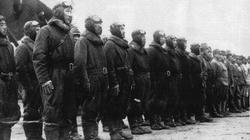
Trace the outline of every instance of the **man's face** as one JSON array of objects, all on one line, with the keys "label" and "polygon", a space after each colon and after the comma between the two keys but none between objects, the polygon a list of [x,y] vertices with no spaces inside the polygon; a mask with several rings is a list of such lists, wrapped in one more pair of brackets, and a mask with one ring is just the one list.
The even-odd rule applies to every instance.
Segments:
[{"label": "man's face", "polygon": [[100,23],[95,23],[94,26],[95,31],[97,35],[101,35],[102,33],[102,24]]},{"label": "man's face", "polygon": [[232,64],[235,64],[235,59],[232,57],[230,60]]},{"label": "man's face", "polygon": [[163,45],[165,42],[165,36],[163,35],[161,35],[159,40],[161,45]]},{"label": "man's face", "polygon": [[207,48],[208,49],[204,50],[204,55],[209,58],[212,58],[212,53],[211,49]]},{"label": "man's face", "polygon": [[144,47],[146,43],[146,39],[145,35],[142,35],[141,38],[141,42],[143,47]]},{"label": "man's face", "polygon": [[72,8],[68,7],[64,9],[64,19],[66,24],[71,24],[72,20]]},{"label": "man's face", "polygon": [[205,51],[204,49],[204,54],[205,56],[209,56],[209,50],[207,48]]},{"label": "man's face", "polygon": [[80,34],[75,34],[74,33],[73,38],[75,42],[80,38]]},{"label": "man's face", "polygon": [[121,26],[120,29],[122,39],[123,38],[125,38],[125,30],[124,26]]},{"label": "man's face", "polygon": [[212,60],[213,55],[212,54],[212,49],[210,48],[208,48],[208,55]]},{"label": "man's face", "polygon": [[[215,59],[216,57],[219,61],[220,59],[220,55],[217,53],[213,55]],[[209,56],[208,52],[207,53]]]},{"label": "man's face", "polygon": [[7,28],[6,21],[2,20],[1,22],[0,20],[0,34],[2,34],[4,36],[8,35],[7,34]]},{"label": "man's face", "polygon": [[247,60],[245,58],[244,60],[244,64],[247,64]]},{"label": "man's face", "polygon": [[38,33],[40,29],[40,28],[39,24],[38,26],[35,26],[35,30],[37,34]]},{"label": "man's face", "polygon": [[172,41],[174,48],[178,47],[177,46],[177,41],[175,37]]},{"label": "man's face", "polygon": [[186,50],[187,44],[187,42],[184,42],[183,45],[183,49]]},{"label": "man's face", "polygon": [[36,33],[37,34],[39,32],[40,28],[40,26],[38,22],[34,21],[33,21],[32,25],[33,23],[32,27],[32,31],[33,29]]}]

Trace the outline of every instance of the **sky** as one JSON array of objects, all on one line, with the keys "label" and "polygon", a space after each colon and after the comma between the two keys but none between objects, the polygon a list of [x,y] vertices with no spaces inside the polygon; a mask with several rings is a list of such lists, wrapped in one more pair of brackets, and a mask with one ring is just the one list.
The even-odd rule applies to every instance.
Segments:
[{"label": "sky", "polygon": [[[113,22],[121,22],[125,24],[126,36],[127,41],[131,41],[131,32],[136,29],[142,29],[146,31],[147,46],[152,40],[152,36],[155,30],[163,30],[168,35],[173,35],[179,37],[186,37],[188,44],[197,43],[203,43],[205,42],[214,49],[230,50],[234,53],[246,56],[250,56],[250,0],[73,0],[73,24],[77,26],[82,31],[84,31],[84,19],[90,15],[99,15],[103,20],[103,36],[110,36],[109,27]],[[40,0],[51,8],[61,0]]]}]

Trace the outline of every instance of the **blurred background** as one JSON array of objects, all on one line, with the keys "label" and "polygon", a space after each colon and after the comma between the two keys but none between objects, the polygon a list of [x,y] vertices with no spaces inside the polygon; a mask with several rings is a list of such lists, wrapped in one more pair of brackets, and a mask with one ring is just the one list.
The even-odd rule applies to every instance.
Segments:
[{"label": "blurred background", "polygon": [[[188,44],[206,42],[213,48],[228,50],[230,50],[234,53],[246,56],[250,56],[250,0],[153,0],[155,1],[149,0],[73,0],[73,24],[77,26],[82,32],[84,29],[84,21],[87,16],[94,14],[100,16],[103,20],[103,36],[109,36],[109,25],[116,21],[123,22],[126,26],[126,39],[131,42],[131,32],[135,29],[144,29],[147,33],[147,46],[152,40],[152,35],[155,30],[162,29],[168,35],[174,35],[178,37],[184,37],[188,40]],[[61,0],[40,0],[51,8]]]}]

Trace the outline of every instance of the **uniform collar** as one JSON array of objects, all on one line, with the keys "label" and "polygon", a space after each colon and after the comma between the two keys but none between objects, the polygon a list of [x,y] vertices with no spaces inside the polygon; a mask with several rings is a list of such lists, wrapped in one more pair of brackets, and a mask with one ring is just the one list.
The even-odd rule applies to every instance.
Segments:
[{"label": "uniform collar", "polygon": [[147,54],[147,53],[144,47],[142,47],[135,42],[133,41],[128,45],[130,45],[132,49],[133,49],[137,52],[141,54]]},{"label": "uniform collar", "polygon": [[87,30],[83,33],[83,36],[87,38],[89,41],[93,43],[93,44],[98,46],[103,45],[103,42],[100,37],[93,33]]},{"label": "uniform collar", "polygon": [[54,17],[52,17],[48,23],[50,25],[55,26],[59,28],[63,31],[67,33],[70,31],[70,26],[66,24],[61,20]]},{"label": "uniform collar", "polygon": [[34,43],[34,42],[30,37],[26,36],[24,36],[21,40],[21,42],[27,45],[29,45],[27,46],[31,49],[33,49]]},{"label": "uniform collar", "polygon": [[119,46],[125,49],[128,49],[129,48],[127,40],[119,38],[119,37],[113,35],[108,39],[114,42]]},{"label": "uniform collar", "polygon": [[0,45],[3,46],[7,46],[9,43],[8,37],[0,37]]},{"label": "uniform collar", "polygon": [[167,51],[163,48],[162,48],[160,44],[154,41],[152,42],[151,42],[150,46],[153,47],[162,52],[166,52]]}]

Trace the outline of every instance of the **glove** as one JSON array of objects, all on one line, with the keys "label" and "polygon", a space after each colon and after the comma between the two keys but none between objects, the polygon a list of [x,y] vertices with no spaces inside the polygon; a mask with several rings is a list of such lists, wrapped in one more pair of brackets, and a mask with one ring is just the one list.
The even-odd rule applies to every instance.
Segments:
[{"label": "glove", "polygon": [[120,91],[119,86],[120,85],[115,85],[117,86],[114,86],[112,90],[113,90],[112,94],[113,92],[113,96],[118,96]]},{"label": "glove", "polygon": [[133,81],[131,85],[131,90],[135,90],[135,86],[136,86],[135,82]]},{"label": "glove", "polygon": [[43,84],[42,85],[42,92],[46,94],[51,94],[53,92],[54,88],[54,87],[51,80],[48,81]]},{"label": "glove", "polygon": [[88,83],[86,83],[85,87],[88,94],[89,96],[91,91],[91,89],[90,91],[91,85],[88,81]]}]

